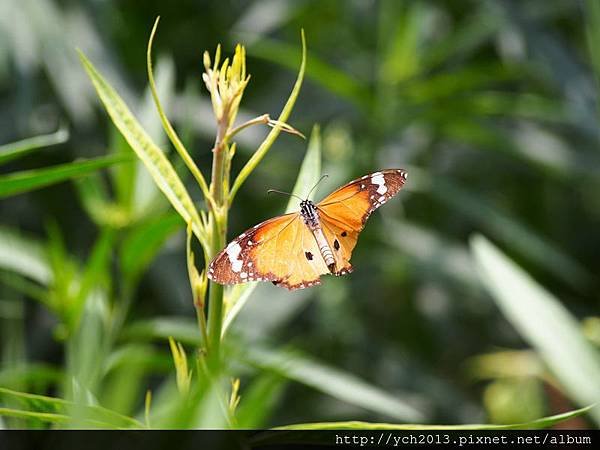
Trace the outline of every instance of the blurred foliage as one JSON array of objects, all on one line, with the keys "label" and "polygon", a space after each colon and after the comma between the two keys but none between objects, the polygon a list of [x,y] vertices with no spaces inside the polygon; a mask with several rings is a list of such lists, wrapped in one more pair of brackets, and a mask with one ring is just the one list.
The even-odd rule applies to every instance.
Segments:
[{"label": "blurred foliage", "polygon": [[[8,0],[0,3],[0,427],[267,427],[303,423],[308,427],[367,426],[364,421],[387,423],[520,424],[598,402],[599,321],[600,167],[599,141],[600,9],[595,1],[352,1],[330,0],[277,1],[83,2],[51,0]],[[266,195],[267,188],[301,191],[319,168],[330,176],[320,187],[319,197],[357,176],[386,167],[406,168],[410,179],[401,193],[371,218],[353,255],[354,274],[342,278],[324,277],[323,286],[291,293],[264,283],[238,293],[234,320],[226,321],[225,362],[218,376],[208,375],[196,354],[201,341],[188,280],[185,226],[103,110],[75,50],[81,49],[116,90],[150,138],[165,153],[197,209],[204,208],[196,180],[169,145],[148,87],[145,46],[157,15],[162,21],[154,43],[155,81],[164,111],[199,168],[209,174],[216,129],[210,97],[202,82],[203,51],[222,44],[224,54],[232,54],[238,41],[246,46],[248,72],[252,74],[235,123],[280,112],[297,74],[300,58],[299,31],[304,28],[308,46],[306,78],[289,123],[308,136],[316,123],[321,133],[310,145],[294,136],[282,135],[238,192],[230,213],[227,239],[286,208],[280,197]],[[239,134],[231,172],[237,175],[269,131],[257,125]],[[584,417],[560,416],[572,427],[597,427],[600,417],[597,407]]]}]

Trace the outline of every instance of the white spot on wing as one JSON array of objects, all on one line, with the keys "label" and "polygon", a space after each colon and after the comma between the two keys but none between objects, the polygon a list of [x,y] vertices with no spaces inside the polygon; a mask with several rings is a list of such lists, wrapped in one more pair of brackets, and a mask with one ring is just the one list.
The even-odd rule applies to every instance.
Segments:
[{"label": "white spot on wing", "polygon": [[232,267],[232,271],[236,272],[240,272],[243,262],[242,260],[238,258],[241,251],[241,247],[238,242],[235,241],[228,245],[226,252]]},{"label": "white spot on wing", "polygon": [[378,185],[377,193],[381,195],[385,194],[388,190],[385,184],[385,180],[383,174],[379,172],[375,172],[371,177],[371,179],[372,183]]}]

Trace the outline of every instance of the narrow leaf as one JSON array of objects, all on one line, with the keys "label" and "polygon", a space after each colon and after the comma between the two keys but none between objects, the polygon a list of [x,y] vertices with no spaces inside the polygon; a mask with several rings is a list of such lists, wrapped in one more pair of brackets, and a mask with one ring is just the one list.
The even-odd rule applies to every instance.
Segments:
[{"label": "narrow leaf", "polygon": [[51,281],[52,273],[47,255],[42,243],[15,230],[4,227],[0,227],[0,269],[10,271],[34,280],[42,284],[47,284]]},{"label": "narrow leaf", "polygon": [[[319,125],[315,125],[312,130],[307,151],[302,163],[296,182],[292,191],[293,195],[306,199],[310,191],[310,195],[308,198],[313,199],[316,192],[313,188],[320,179],[321,175],[321,142],[320,129]],[[291,196],[286,209],[286,213],[297,211],[299,208],[298,201],[295,197]]]},{"label": "narrow leaf", "polygon": [[[309,56],[307,62],[307,77],[327,90],[355,104],[363,109],[367,109],[371,99],[371,95],[366,85],[351,75],[332,65],[323,59],[313,56]],[[296,61],[290,56],[294,54],[292,46],[283,42],[280,42],[266,38],[262,38],[253,44],[248,48],[248,54],[255,57],[292,69],[296,68]]]},{"label": "narrow leaf", "polygon": [[[600,401],[600,360],[595,350],[585,338],[576,319],[567,311],[560,301],[542,287],[484,237],[477,234],[470,243],[479,267],[482,280],[500,309],[525,340],[535,348],[566,391],[577,403],[584,405]],[[600,424],[600,409],[593,409],[592,414],[596,421]]]},{"label": "narrow leaf", "polygon": [[23,157],[35,151],[46,147],[63,143],[67,141],[69,137],[69,132],[65,129],[61,128],[53,133],[33,137],[0,146],[0,165],[4,164],[12,160]]},{"label": "narrow leaf", "polygon": [[600,5],[597,1],[591,0],[586,0],[584,4],[584,13],[588,48],[591,57],[592,65],[596,79],[596,84],[600,83]]},{"label": "narrow leaf", "polygon": [[196,209],[185,187],[176,173],[173,167],[162,151],[152,140],[133,115],[127,106],[117,93],[95,68],[89,60],[80,51],[80,58],[94,85],[98,94],[113,122],[125,138],[152,176],[155,182],[176,210],[182,217],[186,223],[192,222],[194,232],[201,241],[205,240],[200,219]]},{"label": "narrow leaf", "polygon": [[508,213],[491,206],[490,202],[477,193],[473,193],[453,182],[448,182],[439,177],[432,180],[431,193],[440,201],[451,206],[455,211],[460,211],[462,215],[478,223],[496,237],[562,281],[580,290],[582,286],[589,286],[591,277],[586,268],[564,252],[554,243],[550,242],[523,224],[517,219]]},{"label": "narrow leaf", "polygon": [[[240,187],[260,162],[269,150],[281,131],[281,126],[277,126],[272,129],[256,151],[242,169],[235,180],[231,189],[229,202],[231,203]],[[291,93],[278,118],[278,122],[287,122],[300,91],[303,82],[306,65],[307,52],[306,49],[306,41],[303,29],[301,34],[302,42],[302,60],[297,79]]]},{"label": "narrow leaf", "polygon": [[64,414],[47,413],[23,410],[11,408],[4,408],[0,407],[0,416],[12,417],[16,418],[27,419],[36,419],[48,423],[68,423],[70,419],[68,415]]},{"label": "narrow leaf", "polygon": [[31,385],[35,385],[37,388],[62,381],[63,374],[61,370],[55,367],[42,363],[24,363],[17,366],[9,367],[0,370],[0,386],[12,386],[16,383],[21,383]]},{"label": "narrow leaf", "polygon": [[200,186],[207,201],[212,200],[207,183],[203,175],[189,154],[167,117],[162,106],[154,78],[152,67],[152,48],[154,37],[156,32],[160,17],[157,17],[154,24],[148,43],[147,50],[147,70],[149,81],[149,85],[156,108],[165,132],[178,153]]},{"label": "narrow leaf", "polygon": [[30,191],[68,180],[77,177],[86,175],[100,169],[108,167],[121,162],[129,161],[130,158],[119,156],[106,156],[93,159],[73,162],[42,169],[37,169],[12,173],[6,175],[0,176],[0,198],[2,198]]},{"label": "narrow leaf", "polygon": [[196,322],[187,317],[159,317],[154,319],[135,322],[124,330],[122,334],[123,338],[127,339],[148,340],[160,339],[161,340],[166,340],[170,337],[182,343],[186,344],[199,346],[201,343],[201,336]]},{"label": "narrow leaf", "polygon": [[425,430],[429,429],[448,430],[498,430],[547,428],[586,413],[592,409],[592,405],[584,408],[538,419],[524,423],[503,425],[493,424],[472,424],[450,425],[408,424],[376,423],[358,421],[336,422],[309,423],[288,425],[274,428],[276,430],[334,430],[349,429],[372,430]]},{"label": "narrow leaf", "polygon": [[87,263],[80,282],[79,291],[69,306],[69,316],[76,323],[83,309],[86,300],[93,290],[99,288],[106,277],[106,274],[111,272],[108,267],[115,238],[113,230],[105,228],[100,234],[88,258]]},{"label": "narrow leaf", "polygon": [[[71,419],[66,413],[68,408],[73,407],[75,403],[58,398],[15,391],[0,387],[0,395],[16,399],[41,411],[28,411],[14,410],[16,414],[23,413],[25,417],[34,417],[36,414],[42,421],[44,417],[50,421],[55,418],[60,422],[67,422]],[[84,420],[103,424],[112,427],[128,427],[143,428],[142,424],[136,420],[130,417],[124,416],[111,410],[98,406],[86,406],[83,410],[86,412],[87,416]],[[12,415],[10,410],[5,409],[0,409],[0,415]]]},{"label": "narrow leaf", "polygon": [[138,225],[129,232],[123,240],[122,248],[120,253],[123,270],[129,277],[134,277],[141,273],[155,257],[162,247],[167,238],[180,229],[183,225],[181,217],[173,212],[169,213]]},{"label": "narrow leaf", "polygon": [[425,419],[423,413],[404,401],[393,397],[388,393],[350,374],[326,365],[311,358],[288,352],[276,352],[268,350],[254,348],[244,353],[241,357],[247,360],[250,364],[273,371],[284,377],[309,386],[317,390],[354,405],[401,420],[413,421]]}]

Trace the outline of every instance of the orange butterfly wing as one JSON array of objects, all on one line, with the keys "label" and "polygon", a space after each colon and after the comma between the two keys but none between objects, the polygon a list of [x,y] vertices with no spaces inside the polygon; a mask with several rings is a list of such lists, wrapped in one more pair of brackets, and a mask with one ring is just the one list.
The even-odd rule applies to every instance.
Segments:
[{"label": "orange butterfly wing", "polygon": [[222,284],[234,284],[252,281],[271,281],[275,284],[293,290],[320,284],[319,275],[329,272],[320,254],[316,241],[297,212],[270,219],[246,231],[236,238],[222,251],[214,259],[209,266],[208,277],[215,282]]},{"label": "orange butterfly wing", "polygon": [[352,271],[352,267],[349,262],[353,249],[357,243],[358,237],[371,213],[399,192],[407,180],[407,172],[400,169],[388,169],[363,176],[346,184],[319,202],[317,206],[323,231],[332,249],[339,275]]}]

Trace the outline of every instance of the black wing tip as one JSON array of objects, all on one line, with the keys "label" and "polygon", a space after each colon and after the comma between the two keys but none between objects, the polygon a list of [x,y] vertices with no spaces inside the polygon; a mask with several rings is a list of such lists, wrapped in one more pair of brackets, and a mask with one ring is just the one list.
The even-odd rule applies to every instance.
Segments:
[{"label": "black wing tip", "polygon": [[353,270],[354,270],[352,265],[348,265],[340,269],[340,270],[335,273],[336,276],[341,276],[349,274],[353,272]]},{"label": "black wing tip", "polygon": [[403,169],[396,169],[397,172],[404,181],[407,181],[408,175],[407,171]]}]

